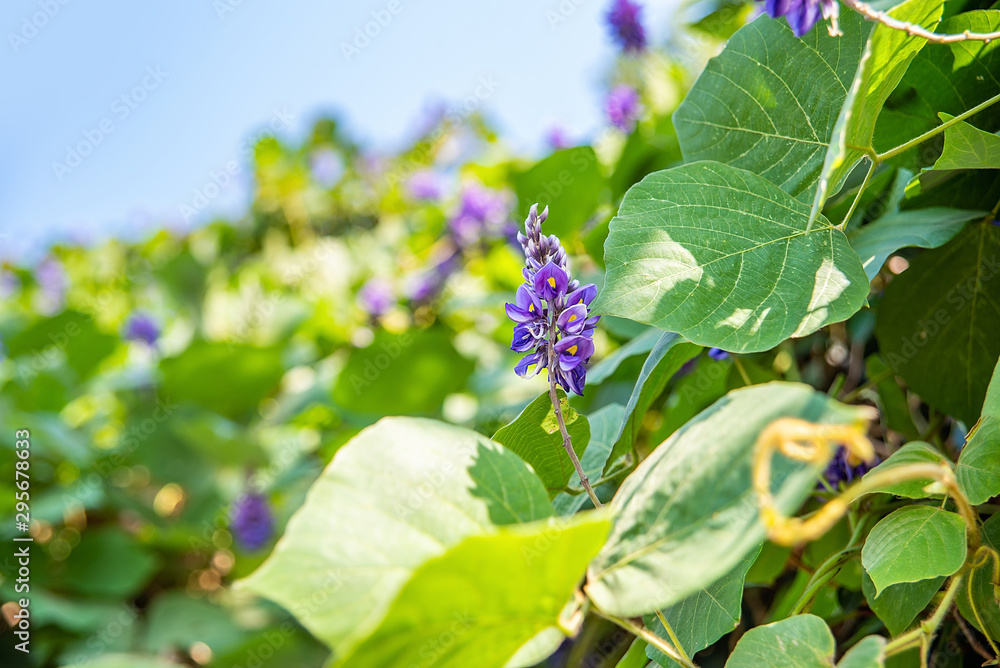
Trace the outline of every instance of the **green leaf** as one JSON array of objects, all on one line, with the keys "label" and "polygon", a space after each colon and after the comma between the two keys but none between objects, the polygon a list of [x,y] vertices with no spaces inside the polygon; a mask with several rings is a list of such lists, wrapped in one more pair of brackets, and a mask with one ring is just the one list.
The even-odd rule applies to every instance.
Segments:
[{"label": "green leaf", "polygon": [[862,564],[871,578],[878,597],[885,588],[898,583],[919,581],[954,574],[964,563],[967,551],[965,525],[960,515],[932,506],[907,506],[897,510],[880,520],[871,531],[862,550]]},{"label": "green leaf", "polygon": [[956,474],[959,485],[973,505],[983,504],[990,498],[1000,494],[1000,363],[994,370],[984,403],[980,419],[969,434],[957,464]]},{"label": "green leaf", "polygon": [[865,361],[867,379],[874,382],[877,393],[877,401],[880,414],[886,427],[900,433],[908,440],[915,440],[919,438],[919,431],[914,423],[905,391],[901,388],[897,379],[878,354],[872,354]]},{"label": "green leaf", "polygon": [[353,350],[333,389],[333,400],[348,410],[370,415],[403,414],[433,414],[438,412],[445,397],[463,389],[467,378],[474,368],[474,363],[458,353],[452,344],[449,334],[442,327],[433,327],[421,330],[412,330],[399,334],[393,334],[382,330],[377,333],[372,344],[366,348]]},{"label": "green leaf", "polygon": [[560,612],[569,601],[591,557],[598,551],[608,531],[608,521],[600,515],[587,514],[557,524],[539,523],[502,531],[489,536],[472,536],[417,569],[402,589],[375,632],[337,665],[347,668],[407,668],[433,655],[435,668],[503,665],[517,650],[543,630],[557,624]]},{"label": "green leaf", "polygon": [[654,347],[662,335],[661,331],[656,328],[650,327],[640,335],[630,340],[618,348],[587,370],[587,386],[599,384],[611,376],[625,360],[632,356],[650,352]]},{"label": "green leaf", "polygon": [[[958,116],[1000,92],[1000,78],[996,74],[1000,69],[1000,43],[994,42],[967,41],[944,45],[932,45],[921,50],[913,60],[897,90],[878,119],[875,137],[877,150],[882,152],[910,140],[939,125],[939,111]],[[1000,10],[973,10],[946,18],[936,29],[938,33],[989,32],[1000,30]],[[978,127],[991,131],[1000,130],[1000,107],[995,106],[976,115],[970,120]],[[922,146],[915,151],[924,151]]]},{"label": "green leaf", "polygon": [[832,665],[836,642],[825,622],[815,615],[803,614],[770,624],[755,627],[742,636],[726,663],[726,668],[828,668]]},{"label": "green leaf", "polygon": [[556,152],[536,164],[526,172],[514,175],[513,182],[523,214],[527,214],[528,207],[535,203],[539,203],[539,211],[548,205],[551,214],[545,224],[545,232],[566,238],[578,231],[595,211],[603,188],[603,180],[595,152],[590,146],[566,149]]},{"label": "green leaf", "polygon": [[107,654],[94,659],[88,659],[81,663],[67,665],[65,668],[179,668],[180,664],[176,664],[159,658],[132,654]]},{"label": "green leaf", "polygon": [[920,254],[910,264],[908,269],[889,283],[878,311],[875,332],[886,363],[905,380],[909,388],[929,404],[970,424],[974,423],[983,404],[990,376],[1000,354],[1000,301],[997,297],[997,277],[1000,272],[1000,227],[986,223],[969,224],[957,237],[943,247]]},{"label": "green leaf", "polygon": [[[575,473],[575,469],[563,445],[563,441],[550,397],[546,391],[530,403],[514,421],[498,430],[492,439],[518,455],[533,468],[551,494],[565,489],[571,476]],[[590,427],[587,418],[577,413],[570,405],[564,392],[557,389],[565,422],[575,452],[579,458],[584,452],[591,437]]]},{"label": "green leaf", "polygon": [[[910,63],[927,42],[923,39],[878,23],[872,31],[846,101],[840,112],[835,132],[825,159],[819,186],[814,199],[810,221],[819,216],[828,194],[835,192],[857,163],[874,149],[874,135],[877,118],[890,95],[902,79]],[[933,30],[941,18],[944,0],[909,0],[898,5],[887,13],[894,18]]]},{"label": "green leaf", "polygon": [[[993,576],[994,560],[990,559],[984,564],[976,569],[968,576],[969,580],[961,586],[957,598],[957,603],[962,616],[982,632],[989,635],[994,641],[1000,641],[1000,589],[995,586]],[[1000,514],[993,514],[983,525],[981,535],[983,544],[1000,554]],[[974,605],[970,603],[969,594],[971,589]],[[978,618],[974,612],[978,612]]]},{"label": "green leaf", "polygon": [[57,349],[64,355],[68,366],[82,378],[90,375],[101,361],[113,352],[117,344],[117,337],[99,331],[91,315],[71,310],[66,310],[52,317],[40,319],[27,328],[3,341],[9,358],[28,357],[19,367],[19,375],[35,378],[38,372],[52,364],[57,357],[50,352]]},{"label": "green leaf", "polygon": [[[891,469],[914,464],[943,464],[950,468],[952,467],[950,460],[934,447],[924,442],[914,441],[903,446],[898,450],[894,452],[884,461],[867,473],[864,477],[870,477]],[[933,483],[932,479],[906,481],[890,485],[883,485],[870,491],[887,493],[902,497],[914,499],[930,498],[941,495],[927,492],[923,489]]]},{"label": "green leaf", "polygon": [[987,212],[931,207],[921,209],[909,210],[888,214],[850,234],[848,238],[851,246],[860,257],[869,280],[875,278],[888,256],[905,247],[936,248],[946,244],[960,232],[968,221],[986,216]]},{"label": "green leaf", "polygon": [[873,635],[864,638],[848,651],[837,665],[837,668],[881,668],[885,661],[884,650],[887,643],[883,637]]},{"label": "green leaf", "polygon": [[[944,148],[942,153],[931,169],[938,170],[985,169],[1000,169],[1000,139],[997,135],[985,132],[963,121],[961,121],[945,130]],[[951,120],[954,116],[944,113],[938,114],[944,122]]]},{"label": "green leaf", "polygon": [[159,363],[163,378],[163,395],[174,401],[188,401],[201,405],[230,418],[242,417],[256,409],[260,401],[277,386],[284,372],[279,347],[261,348],[243,344],[215,343],[198,340],[176,357],[164,359]]},{"label": "green leaf", "polygon": [[[760,552],[759,549],[744,556],[734,569],[707,587],[662,612],[674,631],[680,644],[690,656],[708,647],[739,624],[744,583],[747,573]],[[646,650],[646,656],[664,668],[669,668],[680,665],[651,645]],[[669,638],[658,616],[648,614],[644,619],[648,628],[661,638]]]},{"label": "green leaf", "polygon": [[280,604],[293,613],[306,628],[341,655],[374,629],[403,585],[421,564],[444,553],[470,535],[493,533],[495,526],[546,518],[552,511],[542,482],[518,456],[477,433],[430,420],[411,418],[386,418],[363,431],[341,448],[310,491],[305,503],[290,520],[285,535],[262,566],[243,583],[247,588]]},{"label": "green leaf", "polygon": [[[757,499],[751,483],[753,449],[760,432],[777,418],[794,417],[815,422],[850,423],[860,419],[859,409],[844,406],[802,384],[774,382],[735,390],[693,419],[661,445],[625,480],[611,504],[618,514],[608,543],[591,565],[587,591],[599,608],[613,614],[629,616],[644,614],[676,604],[724,576],[763,541],[765,531],[758,516]],[[794,512],[814,490],[820,467],[777,457],[772,462],[775,501],[784,512]]]},{"label": "green leaf", "polygon": [[174,647],[188,648],[196,642],[203,642],[211,648],[214,654],[219,654],[230,649],[242,639],[245,633],[237,624],[226,609],[202,599],[195,599],[180,591],[170,591],[155,597],[147,612],[147,628],[145,636],[145,648],[155,652],[170,652]]},{"label": "green leaf", "polygon": [[900,583],[886,587],[877,597],[873,582],[867,572],[863,572],[862,590],[869,607],[879,618],[894,637],[898,635],[909,628],[911,624],[928,605],[933,597],[940,589],[945,579],[943,576],[912,582]]},{"label": "green leaf", "polygon": [[860,62],[870,25],[854,12],[846,12],[839,23],[844,35],[832,38],[824,29],[812,30],[802,38],[795,37],[785,22],[762,16],[742,28],[729,40],[721,54],[711,60],[673,116],[684,157],[687,161],[716,160],[753,172],[801,201],[811,203],[839,112]]},{"label": "green leaf", "polygon": [[648,642],[637,638],[630,646],[624,657],[618,663],[616,668],[645,668],[648,663],[647,654]]},{"label": "green leaf", "polygon": [[595,311],[625,317],[678,333],[696,344],[741,353],[768,350],[787,338],[804,336],[829,323],[844,320],[861,308],[868,293],[868,280],[857,254],[849,247],[846,237],[824,219],[806,233],[809,208],[757,175],[718,163],[702,162],[651,174],[629,191],[612,223],[605,254],[607,269],[605,286],[594,306]]},{"label": "green leaf", "polygon": [[643,417],[653,402],[663,391],[670,378],[688,361],[698,354],[700,349],[687,342],[677,334],[670,332],[662,333],[644,363],[624,411],[622,419],[614,439],[614,447],[607,460],[604,471],[606,473],[627,453],[632,450]]},{"label": "green leaf", "polygon": [[75,591],[98,596],[126,598],[140,592],[160,566],[160,561],[157,555],[139,544],[131,535],[116,527],[108,526],[85,531],[78,546],[73,550],[72,557],[66,561],[65,583]]}]

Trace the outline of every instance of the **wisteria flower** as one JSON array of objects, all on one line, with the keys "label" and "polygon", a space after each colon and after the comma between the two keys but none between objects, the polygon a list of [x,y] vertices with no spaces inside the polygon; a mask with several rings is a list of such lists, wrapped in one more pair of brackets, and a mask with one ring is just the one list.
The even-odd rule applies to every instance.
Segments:
[{"label": "wisteria flower", "polygon": [[765,0],[765,12],[773,18],[785,17],[794,34],[798,37],[802,37],[811,30],[821,16],[831,21],[831,34],[838,34],[837,21],[839,14],[839,5],[837,0]]},{"label": "wisteria flower", "polygon": [[844,447],[840,447],[835,455],[828,465],[824,473],[824,478],[831,488],[836,489],[841,483],[849,484],[869,471],[878,463],[877,459],[871,462],[867,462],[855,459]]},{"label": "wisteria flower", "polygon": [[525,254],[524,282],[517,290],[514,303],[506,304],[507,316],[516,323],[511,349],[520,353],[527,353],[515,367],[515,372],[523,377],[547,368],[555,384],[568,392],[582,396],[586,380],[586,366],[594,352],[593,335],[599,316],[589,316],[589,306],[598,291],[593,284],[581,286],[571,275],[565,251],[556,235],[545,236],[541,232],[541,225],[548,217],[548,208],[539,215],[536,204],[532,206],[525,222],[524,234],[518,233],[517,238]]},{"label": "wisteria flower", "polygon": [[607,15],[608,24],[611,29],[612,35],[622,49],[627,53],[639,53],[646,49],[646,36],[644,27],[641,22],[642,6],[629,0],[614,0]]},{"label": "wisteria flower", "polygon": [[459,210],[451,219],[450,226],[453,235],[460,246],[465,246],[486,237],[495,235],[507,219],[507,203],[503,193],[483,187],[475,183],[469,183],[462,189]]},{"label": "wisteria flower", "polygon": [[154,346],[160,335],[159,328],[153,319],[145,314],[136,312],[131,316],[126,326],[125,333],[125,338],[132,341],[140,341],[149,346]]},{"label": "wisteria flower", "polygon": [[625,132],[631,132],[641,112],[637,90],[625,85],[620,85],[611,90],[606,102],[606,111],[608,119],[611,124]]},{"label": "wisteria flower", "polygon": [[274,517],[264,496],[257,493],[248,493],[236,502],[231,527],[235,540],[244,548],[252,551],[264,547],[270,540],[273,535],[275,527]]}]

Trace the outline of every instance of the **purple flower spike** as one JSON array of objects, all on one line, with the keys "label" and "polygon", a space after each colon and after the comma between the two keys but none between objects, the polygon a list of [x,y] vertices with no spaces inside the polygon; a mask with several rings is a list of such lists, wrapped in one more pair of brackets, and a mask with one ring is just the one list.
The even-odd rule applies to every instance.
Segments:
[{"label": "purple flower spike", "polygon": [[828,465],[824,473],[824,477],[831,488],[836,489],[841,483],[849,484],[872,469],[878,462],[867,463],[862,461],[857,461],[850,457],[846,448],[840,447],[835,455]]},{"label": "purple flower spike", "polygon": [[607,99],[606,106],[607,117],[611,124],[625,132],[631,132],[641,111],[638,94],[636,90],[628,86],[620,85],[613,88]]},{"label": "purple flower spike", "polygon": [[265,546],[270,540],[274,532],[275,524],[273,516],[266,500],[261,494],[253,493],[248,493],[235,503],[235,512],[231,525],[235,540],[244,548],[251,551],[257,550]]},{"label": "purple flower spike", "polygon": [[462,191],[459,210],[450,221],[450,228],[455,239],[460,246],[464,246],[499,232],[507,218],[508,205],[503,193],[483,187],[471,182]]},{"label": "purple flower spike", "polygon": [[541,234],[541,225],[547,218],[548,210],[538,213],[536,204],[531,207],[525,223],[524,233],[518,233],[517,239],[525,253],[526,263],[523,273],[526,282],[519,287],[515,296],[515,304],[506,304],[507,316],[516,323],[511,349],[520,353],[530,352],[515,367],[515,372],[523,377],[548,368],[556,385],[571,393],[582,395],[586,380],[585,368],[594,352],[592,335],[600,316],[589,316],[589,305],[598,292],[593,284],[582,286],[571,277],[566,254],[557,236]]},{"label": "purple flower spike", "polygon": [[800,38],[809,32],[821,17],[830,20],[831,24],[830,34],[841,34],[838,28],[839,6],[837,0],[765,0],[764,8],[767,14],[776,19],[784,16],[795,35]]},{"label": "purple flower spike", "polygon": [[628,0],[614,0],[607,15],[607,19],[612,35],[624,52],[629,53],[640,53],[646,49],[646,34],[640,18],[642,8],[639,4]]},{"label": "purple flower spike", "polygon": [[147,315],[140,313],[134,313],[130,318],[127,324],[125,332],[125,338],[132,341],[140,341],[149,346],[154,346],[160,335],[160,331],[155,322]]}]

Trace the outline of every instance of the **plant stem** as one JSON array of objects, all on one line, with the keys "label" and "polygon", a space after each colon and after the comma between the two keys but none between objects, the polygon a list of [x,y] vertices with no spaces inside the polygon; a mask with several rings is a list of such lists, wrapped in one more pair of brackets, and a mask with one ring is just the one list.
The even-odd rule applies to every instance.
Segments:
[{"label": "plant stem", "polygon": [[877,10],[860,0],[843,0],[844,4],[863,15],[867,19],[881,23],[890,28],[907,32],[910,36],[918,36],[931,42],[941,44],[945,44],[963,41],[978,41],[989,42],[996,39],[1000,39],[1000,32],[988,33],[977,33],[967,30],[962,33],[952,34],[935,33],[917,25],[897,19],[884,12]]},{"label": "plant stem", "polygon": [[866,523],[863,518],[855,526],[848,543],[843,549],[832,555],[818,567],[807,584],[804,592],[789,613],[789,617],[800,614],[819,590],[823,586],[837,575],[840,567],[851,559],[860,548],[857,544],[861,538]]},{"label": "plant stem", "polygon": [[891,641],[885,647],[885,656],[891,656],[917,645],[921,645],[935,634],[938,627],[948,612],[953,602],[963,578],[963,573],[954,575],[942,600],[938,607],[929,619],[923,622],[915,629],[902,635]]},{"label": "plant stem", "polygon": [[556,317],[553,309],[548,347],[548,361],[549,395],[555,413],[562,437],[563,446],[570,458],[580,479],[581,484],[596,508],[601,508],[602,504],[591,487],[590,482],[573,448],[570,436],[567,430],[562,412],[561,405],[558,395],[554,370],[558,360],[555,351],[554,333],[556,329]]},{"label": "plant stem", "polygon": [[656,610],[656,615],[663,626],[671,641],[674,645],[680,655],[690,663],[690,658],[684,649],[671,626],[663,614],[661,610]]},{"label": "plant stem", "polygon": [[859,188],[850,208],[838,228],[839,229],[844,230],[848,224],[857,207],[862,196],[878,164],[875,160],[870,160],[870,167],[862,183]]},{"label": "plant stem", "polygon": [[686,658],[673,646],[645,628],[634,623],[628,619],[616,617],[605,613],[599,610],[595,606],[594,611],[601,616],[618,625],[655,647],[676,662],[685,668],[699,668],[688,658]]},{"label": "plant stem", "polygon": [[752,384],[750,379],[742,362],[736,354],[731,356],[736,367],[742,379],[746,386],[751,386]]},{"label": "plant stem", "polygon": [[[978,105],[911,140],[884,153],[877,155],[877,161],[880,163],[905,151],[913,147],[942,132],[953,125],[987,108],[1000,100],[1000,93]],[[855,0],[844,0],[849,3]]]}]

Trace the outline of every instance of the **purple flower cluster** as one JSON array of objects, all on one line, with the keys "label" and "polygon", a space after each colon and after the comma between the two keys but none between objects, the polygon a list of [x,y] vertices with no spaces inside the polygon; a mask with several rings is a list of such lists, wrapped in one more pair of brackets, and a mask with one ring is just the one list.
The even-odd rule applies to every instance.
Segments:
[{"label": "purple flower cluster", "polygon": [[614,0],[606,17],[613,36],[625,53],[640,53],[646,48],[646,34],[640,18],[642,7],[637,3],[626,0]]},{"label": "purple flower cluster", "polygon": [[785,17],[794,34],[798,37],[802,37],[811,30],[821,16],[826,19],[831,19],[833,30],[837,32],[837,19],[839,15],[839,6],[837,0],[765,0],[765,12],[773,18]]},{"label": "purple flower cluster", "polygon": [[126,326],[124,335],[127,340],[134,341],[140,341],[149,346],[154,346],[160,335],[160,331],[154,320],[146,314],[136,312],[130,318]]},{"label": "purple flower cluster", "polygon": [[434,172],[425,170],[414,173],[410,178],[407,183],[408,190],[411,197],[416,200],[432,202],[438,200],[442,194],[442,188],[440,179]]},{"label": "purple flower cluster", "polygon": [[606,113],[611,124],[625,132],[630,132],[641,112],[638,94],[636,90],[626,85],[618,85],[609,93],[606,103]]},{"label": "purple flower cluster", "polygon": [[270,540],[273,535],[275,526],[274,518],[266,500],[263,495],[251,492],[242,497],[236,502],[231,527],[235,540],[244,548],[252,551],[264,547]]},{"label": "purple flower cluster", "polygon": [[475,183],[469,183],[462,190],[459,209],[450,222],[451,231],[457,243],[461,246],[466,246],[487,236],[494,236],[507,218],[508,205],[503,193],[483,187]]},{"label": "purple flower cluster", "polygon": [[582,285],[571,277],[566,253],[555,235],[543,236],[541,226],[548,214],[547,208],[539,215],[536,203],[531,208],[525,223],[525,232],[516,236],[526,255],[526,267],[522,270],[525,281],[517,290],[514,304],[506,304],[507,316],[516,323],[511,349],[520,353],[529,353],[515,366],[515,372],[523,377],[547,367],[553,373],[556,384],[568,392],[582,396],[586,378],[586,366],[594,352],[593,333],[600,316],[589,317],[589,306],[598,291],[594,284]]},{"label": "purple flower cluster", "polygon": [[358,298],[364,310],[374,317],[378,317],[385,314],[395,303],[395,297],[391,285],[384,279],[375,277],[369,280],[362,286],[358,293]]},{"label": "purple flower cluster", "polygon": [[835,455],[828,465],[824,473],[824,478],[831,488],[836,489],[842,483],[849,484],[866,473],[879,462],[867,463],[863,461],[858,461],[850,457],[846,448],[840,447]]}]

